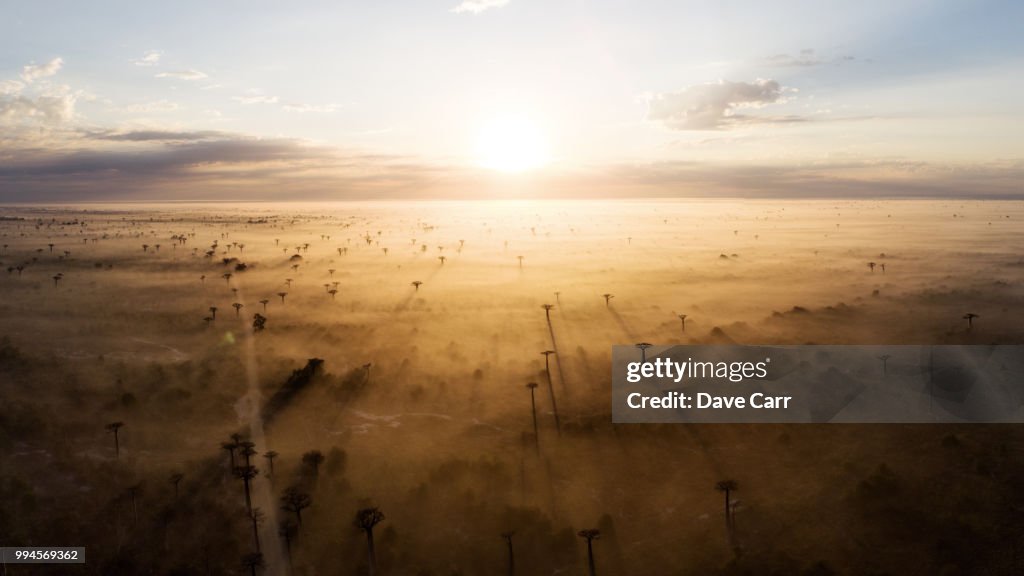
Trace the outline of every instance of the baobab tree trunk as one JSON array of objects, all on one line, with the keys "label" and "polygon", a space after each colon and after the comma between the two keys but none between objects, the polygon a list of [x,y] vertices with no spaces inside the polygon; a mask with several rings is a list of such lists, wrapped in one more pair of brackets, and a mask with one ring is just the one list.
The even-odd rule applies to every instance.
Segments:
[{"label": "baobab tree trunk", "polygon": [[594,560],[592,545],[592,539],[587,538],[588,554],[588,562],[589,572],[590,576],[596,576],[596,568]]},{"label": "baobab tree trunk", "polygon": [[115,442],[115,457],[119,459],[119,441],[118,430],[115,428],[113,431]]},{"label": "baobab tree trunk", "polygon": [[368,550],[369,572],[369,576],[374,576],[376,573],[376,562],[373,532],[373,528],[366,529]]},{"label": "baobab tree trunk", "polygon": [[550,400],[552,404],[553,416],[555,421],[557,434],[560,436],[560,422],[554,390],[549,365],[549,356],[545,354],[545,362],[546,368],[545,372],[549,387]]},{"label": "baobab tree trunk", "polygon": [[253,527],[253,532],[255,543],[255,548],[257,553],[261,553],[261,546],[258,527],[258,519],[256,515],[250,514]]},{"label": "baobab tree trunk", "polygon": [[512,540],[511,536],[506,538],[508,551],[508,576],[515,576],[515,565],[514,552]]}]

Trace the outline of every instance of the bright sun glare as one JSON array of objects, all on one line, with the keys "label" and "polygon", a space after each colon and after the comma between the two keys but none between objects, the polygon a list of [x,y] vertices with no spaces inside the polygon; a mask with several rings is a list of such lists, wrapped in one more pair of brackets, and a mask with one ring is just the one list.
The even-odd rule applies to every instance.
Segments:
[{"label": "bright sun glare", "polygon": [[541,167],[548,162],[548,149],[544,135],[538,126],[525,115],[510,115],[492,119],[483,126],[480,132],[477,150],[479,162],[484,167],[504,172],[515,173],[527,171]]}]

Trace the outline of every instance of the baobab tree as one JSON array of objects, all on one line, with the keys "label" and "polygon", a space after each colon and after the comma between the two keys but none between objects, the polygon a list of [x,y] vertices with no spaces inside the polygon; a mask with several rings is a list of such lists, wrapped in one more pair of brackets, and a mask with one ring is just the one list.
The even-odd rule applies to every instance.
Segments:
[{"label": "baobab tree", "polygon": [[147,244],[143,244],[142,247],[144,251],[144,252],[148,252],[149,245]]},{"label": "baobab tree", "polygon": [[175,502],[178,498],[179,492],[179,483],[183,480],[184,476],[181,472],[176,472],[172,473],[169,479],[170,483],[173,485],[174,491],[174,496]]},{"label": "baobab tree", "polygon": [[869,267],[872,273],[874,273],[876,265],[878,265],[873,261],[868,263],[868,267]]},{"label": "baobab tree", "polygon": [[256,576],[258,568],[262,568],[264,565],[264,558],[262,554],[258,552],[252,552],[244,555],[241,560],[243,568],[247,569],[251,576]]},{"label": "baobab tree", "polygon": [[724,501],[726,521],[727,528],[731,535],[733,526],[732,510],[731,497],[731,493],[737,490],[738,486],[736,482],[732,480],[723,480],[716,483],[715,488],[718,491],[724,493]]},{"label": "baobab tree", "polygon": [[885,263],[881,263],[880,266],[880,268],[883,274],[885,274],[886,270],[886,265]]},{"label": "baobab tree", "polygon": [[369,568],[369,575],[372,576],[376,573],[376,560],[373,535],[373,531],[374,527],[385,519],[385,515],[376,507],[369,507],[358,510],[355,517],[355,523],[356,527],[365,532],[367,537]]},{"label": "baobab tree", "polygon": [[652,344],[644,342],[642,342],[634,345],[641,351],[641,363],[646,362],[646,350],[652,346]]},{"label": "baobab tree", "polygon": [[236,311],[236,319],[240,314],[240,310],[244,305],[240,303],[236,302],[232,304],[232,306]]},{"label": "baobab tree", "polygon": [[228,272],[221,275],[226,280],[226,285],[230,284],[230,280],[233,275],[232,273]]},{"label": "baobab tree", "polygon": [[365,383],[369,385],[370,379],[370,372],[372,367],[372,363],[367,363],[362,366],[362,367],[365,371]]},{"label": "baobab tree", "polygon": [[133,524],[138,524],[138,500],[142,487],[142,483],[140,482],[128,487],[128,492],[131,500],[133,512]]},{"label": "baobab tree", "polygon": [[119,430],[124,426],[124,422],[116,421],[118,422],[113,422],[106,425],[106,429],[113,434],[115,446],[115,457],[119,459]]},{"label": "baobab tree", "polygon": [[273,476],[274,472],[274,460],[279,454],[275,451],[271,450],[264,453],[263,457],[268,460],[269,472],[268,476]]},{"label": "baobab tree", "polygon": [[419,287],[424,283],[421,281],[416,280],[416,281],[411,282],[411,285],[414,286],[414,291],[418,292]]},{"label": "baobab tree", "polygon": [[284,492],[281,498],[282,504],[282,508],[287,511],[295,514],[298,526],[302,527],[302,518],[301,516],[302,510],[311,506],[311,497],[296,486],[290,486]]},{"label": "baobab tree", "polygon": [[250,515],[252,513],[251,490],[251,482],[258,474],[258,470],[256,467],[249,465],[239,466],[234,469],[234,475],[243,481],[246,506],[247,511]]},{"label": "baobab tree", "polygon": [[962,318],[968,321],[969,330],[973,328],[973,320],[981,316],[977,314],[973,313],[966,313]]},{"label": "baobab tree", "polygon": [[291,545],[293,540],[297,533],[297,525],[290,520],[284,520],[279,523],[278,529],[278,533],[285,543],[287,561],[291,564]]},{"label": "baobab tree", "polygon": [[592,541],[600,538],[600,531],[596,529],[587,529],[578,532],[578,536],[586,540],[587,544],[589,576],[596,576],[596,568],[593,554]]},{"label": "baobab tree", "polygon": [[331,268],[333,269],[328,269],[329,275],[330,277],[334,277],[333,276],[336,271],[336,269]]},{"label": "baobab tree", "polygon": [[312,450],[303,454],[302,458],[302,462],[311,468],[314,478],[318,478],[319,467],[324,460],[323,454],[318,450]]},{"label": "baobab tree", "polygon": [[524,256],[521,255],[517,256],[517,257],[519,264],[520,269],[522,269]]},{"label": "baobab tree", "polygon": [[550,355],[555,354],[555,350],[546,350],[540,353],[545,357],[545,370],[546,376],[549,386],[549,392],[552,405],[552,409],[558,435],[560,435],[560,422],[551,374],[549,361]]},{"label": "baobab tree", "polygon": [[222,442],[220,447],[229,453],[229,459],[230,469],[234,470],[236,466],[235,457],[235,450],[239,447],[237,441],[233,440],[229,442]]},{"label": "baobab tree", "polygon": [[279,292],[276,294],[280,297],[282,305],[284,303],[287,292]]},{"label": "baobab tree", "polygon": [[606,303],[606,307],[610,308],[610,299],[614,298],[614,294],[606,293],[601,296],[605,299]]},{"label": "baobab tree", "polygon": [[211,317],[215,322],[216,318],[216,314],[218,309],[216,306],[212,306],[208,308],[211,314]]},{"label": "baobab tree", "polygon": [[530,382],[525,386],[530,390],[531,404],[531,410],[533,426],[535,445],[536,450],[539,452],[539,431],[536,410],[535,395],[535,391],[538,386],[537,382]]},{"label": "baobab tree", "polygon": [[560,296],[561,292],[559,291],[555,291],[554,294],[556,297],[556,304],[560,304]]},{"label": "baobab tree", "polygon": [[266,313],[266,308],[269,301],[268,299],[263,299],[258,302],[262,305],[263,309],[263,312]]},{"label": "baobab tree", "polygon": [[684,332],[685,334],[686,328],[686,324],[685,326],[686,319],[688,315],[686,314],[677,314],[677,316],[681,321],[681,326],[682,332]]},{"label": "baobab tree", "polygon": [[258,453],[255,449],[255,443],[247,440],[247,441],[238,441],[239,454],[245,459],[245,465],[248,466],[251,464],[251,457]]},{"label": "baobab tree", "polygon": [[330,295],[333,301],[334,299],[335,301],[336,294],[338,293],[338,289],[332,288],[327,291]]},{"label": "baobab tree", "polygon": [[550,312],[554,307],[554,305],[550,304],[543,304],[542,307],[545,311],[546,317],[547,322],[550,323]]},{"label": "baobab tree", "polygon": [[508,576],[514,576],[515,572],[515,565],[513,544],[512,539],[515,533],[514,531],[506,531],[501,534],[502,538],[506,541],[508,553]]},{"label": "baobab tree", "polygon": [[891,356],[887,354],[879,356],[878,355],[878,359],[881,360],[883,369],[883,376],[887,375],[887,362],[890,358]]},{"label": "baobab tree", "polygon": [[252,526],[256,552],[261,552],[261,544],[259,534],[259,527],[263,522],[265,518],[265,515],[260,508],[255,508],[250,512],[249,516]]},{"label": "baobab tree", "polygon": [[443,256],[438,256],[438,258],[440,261],[442,266],[443,266],[446,260],[446,257],[442,255]]}]

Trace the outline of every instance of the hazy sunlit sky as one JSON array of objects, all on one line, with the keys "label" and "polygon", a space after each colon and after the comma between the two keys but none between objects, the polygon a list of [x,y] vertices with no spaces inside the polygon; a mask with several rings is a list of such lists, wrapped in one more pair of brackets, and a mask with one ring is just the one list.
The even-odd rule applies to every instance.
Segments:
[{"label": "hazy sunlit sky", "polygon": [[355,2],[63,2],[3,0],[0,4],[0,201],[254,199],[542,196],[1023,196],[1024,155],[1024,3],[973,1],[748,2],[497,0],[443,0]]}]

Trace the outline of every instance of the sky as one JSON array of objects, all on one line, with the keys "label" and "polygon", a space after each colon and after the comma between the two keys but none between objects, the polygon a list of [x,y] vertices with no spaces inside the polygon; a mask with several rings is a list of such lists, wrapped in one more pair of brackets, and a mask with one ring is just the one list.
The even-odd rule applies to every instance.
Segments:
[{"label": "sky", "polygon": [[547,197],[1024,197],[1024,33],[1024,3],[1013,1],[725,1],[443,0],[353,2],[67,2],[0,0],[0,202],[255,200]]}]

